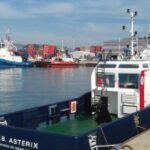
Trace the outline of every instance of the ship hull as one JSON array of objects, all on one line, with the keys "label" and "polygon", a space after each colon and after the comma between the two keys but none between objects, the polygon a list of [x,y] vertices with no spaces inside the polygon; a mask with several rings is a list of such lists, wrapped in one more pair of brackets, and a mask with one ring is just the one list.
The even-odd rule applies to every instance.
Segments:
[{"label": "ship hull", "polygon": [[51,67],[51,63],[48,61],[36,61],[35,63],[34,61],[34,66],[37,67],[42,67],[46,68]]},{"label": "ship hull", "polygon": [[78,66],[80,64],[77,62],[70,62],[60,61],[62,62],[56,61],[51,61],[51,66],[57,66],[61,67],[70,66]]},{"label": "ship hull", "polygon": [[9,67],[30,67],[34,64],[30,61],[25,61],[19,62],[11,61],[3,59],[0,59],[0,66]]},{"label": "ship hull", "polygon": [[[94,117],[90,122],[84,119],[78,118],[79,122],[80,126],[79,126],[74,122],[79,116],[79,114],[86,114],[86,116],[91,115],[90,106],[90,100],[91,94],[87,93],[77,98],[71,99],[61,102],[28,109],[7,114],[0,115],[0,149],[7,150],[11,149],[15,150],[19,149],[42,150],[68,150],[72,149],[73,150],[77,150],[90,149],[90,142],[89,138],[94,136],[95,140],[95,144],[101,145],[114,144],[119,144],[137,135],[141,132],[136,126],[134,118],[136,116],[138,116],[140,121],[140,126],[146,129],[150,128],[150,118],[149,120],[150,112],[150,107],[143,109],[143,110],[127,116],[121,119],[117,119],[116,121],[111,122],[102,124],[98,124],[94,123]],[[71,134],[66,133],[65,130],[69,130],[68,123],[64,127],[64,121],[68,121],[70,125],[71,129],[73,133]],[[73,113],[71,113],[72,108],[70,107],[71,102],[76,102],[77,106],[73,105]],[[82,127],[81,125],[83,121],[85,123]],[[78,126],[81,132],[77,130]],[[84,130],[86,129],[88,125],[88,129]],[[60,132],[56,132],[59,130]]]}]

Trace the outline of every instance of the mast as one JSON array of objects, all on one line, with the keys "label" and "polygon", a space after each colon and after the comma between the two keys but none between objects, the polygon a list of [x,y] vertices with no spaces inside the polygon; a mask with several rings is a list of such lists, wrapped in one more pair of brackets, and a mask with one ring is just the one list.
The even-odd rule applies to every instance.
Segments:
[{"label": "mast", "polygon": [[149,26],[146,37],[146,43],[148,48],[150,45],[150,40],[149,42],[150,36],[150,26]]},{"label": "mast", "polygon": [[9,28],[8,28],[5,36],[4,45],[8,50],[12,50],[14,48],[15,51],[17,51],[17,47],[14,45],[12,40],[11,39],[10,35],[11,33]]},{"label": "mast", "polygon": [[64,42],[62,38],[62,43],[61,50],[63,53],[64,49]]},{"label": "mast", "polygon": [[[134,54],[134,45],[136,42],[135,37],[137,33],[137,30],[136,32],[134,28],[135,18],[137,15],[138,14],[137,11],[132,12],[132,11],[129,10],[131,9],[127,9],[127,13],[130,15],[131,19],[131,27],[130,31],[131,35],[131,56],[135,55]],[[123,26],[123,30],[125,30],[125,26]]]},{"label": "mast", "polygon": [[120,37],[118,41],[119,43],[118,47],[119,45],[118,49],[119,47],[119,56],[121,53],[121,46],[120,41],[121,43],[120,39]]}]

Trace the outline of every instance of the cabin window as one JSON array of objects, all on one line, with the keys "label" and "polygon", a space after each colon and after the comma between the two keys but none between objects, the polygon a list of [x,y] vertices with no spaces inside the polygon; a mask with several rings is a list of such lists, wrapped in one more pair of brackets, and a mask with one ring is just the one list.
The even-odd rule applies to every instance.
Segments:
[{"label": "cabin window", "polygon": [[137,64],[121,64],[120,63],[119,68],[139,68],[139,65]]},{"label": "cabin window", "polygon": [[122,73],[120,74],[119,75],[119,87],[122,88],[129,88],[138,89],[139,85],[139,74],[128,74]]},{"label": "cabin window", "polygon": [[116,64],[100,64],[99,63],[98,68],[116,68]]},{"label": "cabin window", "polygon": [[147,63],[146,63],[142,65],[143,67],[144,68],[148,68],[149,67]]},{"label": "cabin window", "polygon": [[105,77],[105,87],[114,87],[115,85],[115,75],[113,74],[106,74]]},{"label": "cabin window", "polygon": [[104,75],[100,73],[97,73],[97,86],[102,87],[102,86],[109,87],[114,87],[115,85],[115,75],[113,74],[106,74]]}]

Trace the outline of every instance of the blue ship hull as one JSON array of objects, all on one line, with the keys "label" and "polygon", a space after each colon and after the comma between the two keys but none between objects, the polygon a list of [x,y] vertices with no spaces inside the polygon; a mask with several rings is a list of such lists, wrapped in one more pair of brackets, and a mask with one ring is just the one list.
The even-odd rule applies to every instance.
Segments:
[{"label": "blue ship hull", "polygon": [[15,67],[30,67],[34,64],[30,61],[16,62],[3,59],[0,59],[0,68],[4,68]]},{"label": "blue ship hull", "polygon": [[[0,149],[7,150],[11,150],[9,149],[16,150],[91,150],[90,145],[88,140],[89,136],[96,136],[96,143],[99,145],[115,144],[119,144],[132,137],[142,132],[138,128],[135,123],[134,116],[139,116],[139,125],[144,127],[146,129],[150,128],[150,118],[149,120],[150,112],[150,107],[146,108],[141,111],[135,113],[121,119],[118,119],[109,123],[105,123],[93,129],[81,134],[75,135],[67,135],[63,134],[55,133],[42,132],[35,129],[41,124],[49,124],[53,119],[55,120],[59,115],[59,119],[63,119],[64,115],[70,115],[66,108],[71,100],[61,102],[47,105],[19,111],[12,113],[0,115],[0,119],[1,118],[5,119],[3,121],[4,125],[0,125]],[[89,110],[86,108],[89,104],[86,102],[90,100],[90,93],[87,93],[82,96],[78,98],[72,99],[77,102],[77,110],[75,115],[82,113],[88,113]],[[59,114],[50,112],[55,107],[59,108],[60,112],[64,112]],[[5,126],[5,121],[7,123]],[[66,114],[65,113],[66,110]]]}]

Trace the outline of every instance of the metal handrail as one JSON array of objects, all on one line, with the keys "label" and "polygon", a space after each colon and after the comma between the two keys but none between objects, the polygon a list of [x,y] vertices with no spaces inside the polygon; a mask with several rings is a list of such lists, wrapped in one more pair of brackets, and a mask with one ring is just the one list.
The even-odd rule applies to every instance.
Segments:
[{"label": "metal handrail", "polygon": [[119,144],[111,144],[109,145],[96,145],[92,147],[91,146],[91,150],[98,150],[98,148],[110,148],[110,147],[114,149],[112,150],[123,150]]}]

